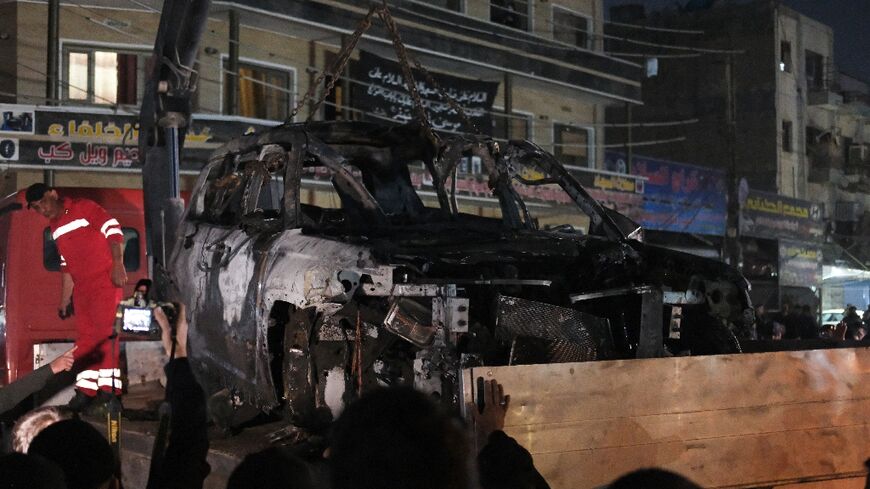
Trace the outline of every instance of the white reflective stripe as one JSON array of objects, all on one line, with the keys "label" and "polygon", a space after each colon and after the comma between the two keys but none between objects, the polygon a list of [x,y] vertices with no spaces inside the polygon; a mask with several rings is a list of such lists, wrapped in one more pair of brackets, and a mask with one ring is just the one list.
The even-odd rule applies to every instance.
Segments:
[{"label": "white reflective stripe", "polygon": [[113,375],[116,377],[120,377],[121,373],[120,374],[120,369],[100,369],[99,372],[99,377],[112,377]]},{"label": "white reflective stripe", "polygon": [[56,240],[63,235],[80,228],[87,227],[90,223],[85,219],[77,219],[59,227],[53,232],[52,236],[54,240]]},{"label": "white reflective stripe", "polygon": [[97,382],[97,386],[113,386],[114,388],[121,389],[122,387],[122,383],[120,379],[104,378],[100,378]]},{"label": "white reflective stripe", "polygon": [[78,380],[87,379],[91,379],[96,380],[100,376],[98,370],[85,370],[77,374],[76,379]]},{"label": "white reflective stripe", "polygon": [[116,235],[115,234],[123,236],[123,232],[119,229],[117,228],[113,228],[108,231],[109,232],[104,233],[106,238],[107,238],[112,235]]},{"label": "white reflective stripe", "polygon": [[66,266],[66,261],[62,254],[61,256],[60,254],[60,262],[61,266]]},{"label": "white reflective stripe", "polygon": [[101,230],[100,231],[105,235],[106,235],[107,229],[112,226],[120,226],[119,222],[115,219],[109,219],[101,226]]},{"label": "white reflective stripe", "polygon": [[75,384],[75,386],[81,388],[85,389],[96,390],[95,391],[99,389],[99,385],[95,382],[87,380],[78,380]]}]

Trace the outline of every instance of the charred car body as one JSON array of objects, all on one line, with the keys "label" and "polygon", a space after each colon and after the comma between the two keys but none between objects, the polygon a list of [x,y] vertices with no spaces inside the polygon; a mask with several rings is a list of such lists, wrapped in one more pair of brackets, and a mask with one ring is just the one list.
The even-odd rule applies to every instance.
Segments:
[{"label": "charred car body", "polygon": [[[388,126],[357,122],[288,124],[237,139],[217,151],[201,174],[180,227],[171,262],[175,282],[190,305],[189,349],[194,369],[208,392],[228,391],[233,403],[270,411],[283,406],[296,427],[315,428],[327,422],[363,390],[378,384],[412,383],[452,404],[460,402],[458,372],[463,366],[554,362],[740,351],[734,332],[753,325],[745,278],[725,264],[643,244],[640,229],[628,219],[599,205],[554,157],[528,141],[497,142],[487,137],[457,136],[438,140],[416,125]],[[489,192],[488,218],[463,211],[468,201],[458,198],[457,182],[469,174],[469,161],[481,170],[474,178]],[[301,204],[302,179],[313,178],[336,196],[335,207]],[[544,189],[562,195],[562,205],[548,205],[529,198]],[[667,337],[675,315],[682,321],[679,340]]]}]

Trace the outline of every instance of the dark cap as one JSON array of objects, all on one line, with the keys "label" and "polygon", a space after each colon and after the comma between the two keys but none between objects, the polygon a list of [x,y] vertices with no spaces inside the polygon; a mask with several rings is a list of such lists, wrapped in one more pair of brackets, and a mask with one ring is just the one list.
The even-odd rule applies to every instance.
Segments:
[{"label": "dark cap", "polygon": [[34,183],[27,188],[25,196],[26,196],[27,206],[29,210],[31,208],[31,204],[38,201],[42,199],[45,193],[53,189],[43,183]]}]

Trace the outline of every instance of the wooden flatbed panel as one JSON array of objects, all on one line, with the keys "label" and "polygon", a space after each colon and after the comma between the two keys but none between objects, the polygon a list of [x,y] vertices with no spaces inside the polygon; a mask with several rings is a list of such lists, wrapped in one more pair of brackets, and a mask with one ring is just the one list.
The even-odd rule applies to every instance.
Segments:
[{"label": "wooden flatbed panel", "polygon": [[544,365],[475,368],[465,372],[465,386],[473,386],[474,377],[494,378],[501,382],[512,399],[505,430],[531,451],[538,467],[554,489],[596,487],[607,483],[624,473],[640,467],[659,466],[680,472],[706,487],[740,487],[767,486],[837,478],[864,477],[863,461],[870,456],[870,426],[866,421],[870,406],[870,350],[863,348],[635,360]]}]

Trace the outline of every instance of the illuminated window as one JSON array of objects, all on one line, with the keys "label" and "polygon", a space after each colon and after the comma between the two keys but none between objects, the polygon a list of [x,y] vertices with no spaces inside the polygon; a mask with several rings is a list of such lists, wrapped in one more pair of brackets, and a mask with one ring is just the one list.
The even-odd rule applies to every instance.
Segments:
[{"label": "illuminated window", "polygon": [[792,56],[791,43],[787,41],[781,41],[780,58],[780,70],[788,73],[792,72]]},{"label": "illuminated window", "polygon": [[[292,99],[290,92],[293,85],[293,71],[275,69],[253,64],[239,62],[238,110],[236,115],[269,120],[284,120],[288,116]],[[235,76],[228,71],[228,60],[224,60],[224,87],[229,86],[229,76]],[[230,104],[229,94],[225,92],[224,112],[228,112]]]},{"label": "illuminated window", "polygon": [[143,52],[106,50],[103,49],[73,46],[64,48],[64,67],[61,88],[65,99],[97,104],[120,104],[135,105],[140,103],[144,87],[145,63],[149,53]]}]

